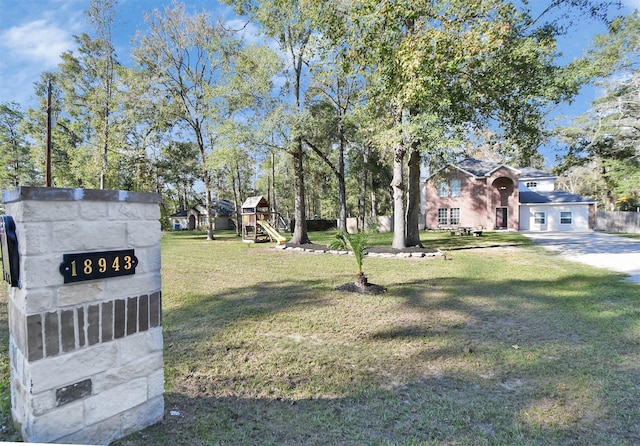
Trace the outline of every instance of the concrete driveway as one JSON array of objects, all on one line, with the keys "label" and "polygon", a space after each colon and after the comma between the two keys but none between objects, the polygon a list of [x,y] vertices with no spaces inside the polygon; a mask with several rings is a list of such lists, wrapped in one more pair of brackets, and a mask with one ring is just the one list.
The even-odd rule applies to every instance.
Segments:
[{"label": "concrete driveway", "polygon": [[640,240],[632,239],[604,233],[596,232],[571,233],[563,232],[543,233],[539,232],[523,232],[522,234],[532,239],[534,243],[552,251],[556,252],[571,260],[627,274],[629,275],[628,281],[640,283]]}]

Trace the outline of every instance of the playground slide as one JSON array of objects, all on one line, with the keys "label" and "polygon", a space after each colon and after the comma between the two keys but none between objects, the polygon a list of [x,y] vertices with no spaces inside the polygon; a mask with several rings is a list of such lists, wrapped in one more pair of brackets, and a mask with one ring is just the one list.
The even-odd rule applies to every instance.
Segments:
[{"label": "playground slide", "polygon": [[286,242],[286,238],[284,237],[274,228],[266,221],[262,220],[257,220],[258,225],[262,226],[269,236],[279,244],[282,244]]}]

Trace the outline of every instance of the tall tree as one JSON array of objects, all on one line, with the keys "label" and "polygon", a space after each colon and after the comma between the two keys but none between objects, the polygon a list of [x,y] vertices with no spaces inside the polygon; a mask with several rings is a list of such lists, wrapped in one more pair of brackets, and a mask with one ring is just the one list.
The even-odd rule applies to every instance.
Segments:
[{"label": "tall tree", "polygon": [[[391,200],[389,185],[391,184],[392,172],[391,166],[385,161],[390,158],[384,153],[388,148],[385,138],[379,138],[381,130],[389,127],[388,108],[383,104],[377,104],[373,99],[367,102],[361,101],[354,111],[354,123],[356,132],[355,141],[355,150],[350,150],[349,172],[356,180],[359,192],[358,205],[359,228],[365,229],[366,216],[370,216],[372,221],[376,224],[378,215],[386,213],[389,209],[388,204]],[[362,92],[362,98],[368,97],[367,92]]]},{"label": "tall tree", "polygon": [[[143,70],[149,89],[157,99],[162,118],[168,123],[189,132],[198,148],[205,188],[205,199],[208,212],[213,210],[211,199],[214,183],[212,165],[209,159],[213,149],[218,143],[225,131],[225,123],[231,119],[242,119],[242,114],[255,104],[258,97],[270,91],[273,64],[264,63],[273,59],[268,49],[244,48],[242,42],[220,24],[213,24],[211,18],[204,12],[192,15],[187,14],[184,5],[174,2],[171,7],[165,7],[163,11],[155,10],[146,16],[147,31],[138,35],[138,45],[134,52],[134,58]],[[213,240],[213,217],[208,218],[207,239]],[[261,63],[254,61],[249,55],[258,52]]]},{"label": "tall tree", "polygon": [[99,170],[98,187],[104,189],[115,184],[117,169],[110,166],[110,158],[118,153],[118,141],[122,141],[121,135],[116,134],[117,120],[120,110],[120,102],[118,98],[118,80],[121,67],[117,61],[113,43],[112,28],[115,16],[116,0],[91,0],[89,8],[85,13],[88,21],[95,31],[95,38],[85,33],[75,37],[78,48],[77,52],[70,51],[62,54],[62,62],[59,66],[58,84],[62,91],[63,111],[82,125],[76,126],[76,130],[82,129],[82,136],[85,149],[94,152]]},{"label": "tall tree", "polygon": [[[177,159],[174,163],[186,166],[171,166],[182,173],[188,164],[190,168],[196,160],[197,156],[190,162],[186,162],[185,152],[191,152],[180,145],[187,144],[179,140],[172,132],[172,128],[163,114],[162,104],[157,98],[155,89],[149,88],[145,75],[132,67],[122,72],[123,91],[120,96],[123,108],[122,113],[122,133],[124,137],[122,142],[128,149],[121,159],[122,168],[119,177],[120,187],[130,190],[153,192],[161,192],[164,185],[161,180],[175,178],[172,174],[167,175],[166,168],[167,163],[172,164],[171,156],[175,154]],[[167,187],[172,187],[174,183],[169,181]],[[198,172],[194,169],[193,174]]]},{"label": "tall tree", "polygon": [[38,99],[38,106],[29,108],[26,113],[25,123],[31,144],[32,159],[41,171],[45,171],[45,147],[47,123],[47,100],[49,85],[51,85],[51,102],[52,114],[55,124],[52,129],[51,162],[52,185],[59,187],[99,187],[100,163],[96,156],[96,152],[89,143],[91,131],[91,123],[85,119],[77,119],[66,111],[63,91],[60,87],[60,72],[43,72],[35,85],[35,93]]},{"label": "tall tree", "polygon": [[[306,134],[304,141],[329,167],[336,177],[338,188],[338,230],[347,232],[347,202],[345,164],[345,156],[349,140],[349,132],[353,133],[353,127],[350,123],[350,118],[359,98],[359,93],[363,86],[364,78],[357,64],[347,64],[346,60],[349,56],[343,51],[327,45],[320,54],[322,60],[315,64],[309,95],[311,105]],[[335,157],[331,156],[332,151],[336,152]]]},{"label": "tall tree", "polygon": [[[219,114],[218,106],[211,96],[211,91],[227,70],[226,47],[231,43],[225,31],[210,24],[210,18],[204,13],[193,16],[188,16],[183,5],[174,2],[172,7],[165,7],[162,12],[157,9],[147,14],[145,18],[147,29],[145,33],[138,35],[138,46],[134,51],[134,58],[141,67],[148,83],[148,88],[160,102],[159,108],[163,114],[161,118],[191,130],[203,165],[202,173],[205,186],[206,208],[210,214],[211,208],[211,183],[210,172],[205,168],[209,149],[207,145],[211,138],[209,131],[215,132],[214,120]],[[208,223],[207,239],[213,240],[213,220],[209,214]]]},{"label": "tall tree", "polygon": [[[567,144],[568,149],[561,162],[556,168],[557,172],[567,178],[575,177],[576,173],[582,172],[580,183],[582,193],[596,197],[606,209],[625,208],[640,202],[640,125],[640,72],[635,70],[624,77],[601,83],[604,93],[601,98],[593,102],[592,107],[586,114],[576,119],[573,125],[561,130],[561,139]],[[586,173],[581,167],[590,166]]]},{"label": "tall tree", "polygon": [[36,172],[31,158],[24,127],[24,116],[22,111],[17,103],[13,102],[9,103],[0,103],[0,166],[4,166],[0,172],[0,189],[4,190],[22,185],[28,185],[33,183]]},{"label": "tall tree", "polygon": [[282,63],[279,57],[266,46],[246,45],[238,55],[234,67],[234,78],[233,87],[229,92],[229,117],[221,128],[220,137],[214,152],[214,157],[210,157],[211,165],[219,172],[222,179],[220,196],[235,203],[236,207],[236,229],[239,236],[241,227],[241,216],[240,211],[242,203],[247,196],[254,193],[252,181],[253,174],[257,169],[257,161],[264,152],[264,136],[272,131],[269,124],[265,124],[266,118],[273,110],[275,105],[272,76],[282,70]]},{"label": "tall tree", "polygon": [[171,141],[170,143],[162,147],[160,159],[157,160],[157,165],[161,181],[167,187],[175,190],[179,209],[173,211],[185,210],[196,204],[193,189],[197,180],[201,178],[199,170],[203,167],[198,159],[199,155],[199,148],[192,142]]},{"label": "tall tree", "polygon": [[292,78],[287,84],[288,90],[287,100],[291,97],[294,110],[293,116],[289,116],[291,128],[286,141],[286,149],[292,157],[294,165],[295,217],[296,222],[291,242],[303,244],[309,242],[306,221],[305,184],[304,169],[305,150],[303,144],[304,136],[296,122],[300,121],[304,109],[305,77],[308,73],[306,67],[312,60],[312,47],[313,27],[308,15],[298,0],[225,0],[225,2],[234,5],[238,13],[255,18],[263,27],[268,37],[274,39],[278,44],[282,53],[289,64],[288,73]]},{"label": "tall tree", "polygon": [[[596,83],[604,93],[592,103],[590,111],[574,120],[573,125],[560,129],[560,137],[568,146],[567,152],[556,170],[567,180],[577,181],[582,193],[595,196],[608,210],[633,208],[640,203],[640,121],[640,72],[637,54],[640,49],[640,14],[636,11],[630,15],[610,22],[609,33],[598,36],[590,53],[594,61],[587,69],[604,78]],[[584,165],[589,167],[585,176]],[[577,173],[583,173],[576,179]]]}]

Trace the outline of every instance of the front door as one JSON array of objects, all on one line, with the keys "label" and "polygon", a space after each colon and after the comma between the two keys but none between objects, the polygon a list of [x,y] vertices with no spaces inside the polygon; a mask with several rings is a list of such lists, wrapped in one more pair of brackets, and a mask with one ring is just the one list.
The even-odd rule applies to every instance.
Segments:
[{"label": "front door", "polygon": [[508,225],[508,208],[504,207],[500,207],[496,208],[496,228],[499,229],[507,229]]}]

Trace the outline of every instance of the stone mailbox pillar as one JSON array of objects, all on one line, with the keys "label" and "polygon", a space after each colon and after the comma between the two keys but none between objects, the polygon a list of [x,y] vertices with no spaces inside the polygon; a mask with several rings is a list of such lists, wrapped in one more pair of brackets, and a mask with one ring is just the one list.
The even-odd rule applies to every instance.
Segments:
[{"label": "stone mailbox pillar", "polygon": [[160,421],[164,411],[163,346],[161,324],[160,195],[119,191],[22,187],[5,193],[6,215],[14,219],[19,255],[19,284],[9,288],[9,315],[12,413],[25,441],[94,444],[105,444]]}]

